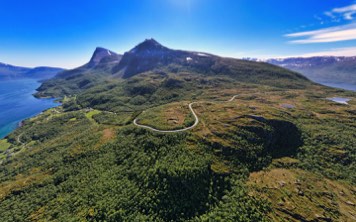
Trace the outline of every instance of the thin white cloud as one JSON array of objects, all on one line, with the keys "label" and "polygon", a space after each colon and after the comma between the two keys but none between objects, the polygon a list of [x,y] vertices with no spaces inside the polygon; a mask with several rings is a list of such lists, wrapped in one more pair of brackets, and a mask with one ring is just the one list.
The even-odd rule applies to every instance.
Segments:
[{"label": "thin white cloud", "polygon": [[333,18],[333,19],[337,16],[334,16],[332,12],[325,12],[324,14],[329,17]]},{"label": "thin white cloud", "polygon": [[317,15],[314,15],[314,18],[320,21],[322,21],[322,18]]},{"label": "thin white cloud", "polygon": [[319,57],[326,57],[330,56],[341,57],[352,57],[356,56],[356,47],[348,47],[344,48],[336,48],[329,50],[313,52],[301,54],[278,55],[258,55],[253,58],[258,58],[258,60],[264,61],[272,58],[277,59],[296,58],[300,58]]},{"label": "thin white cloud", "polygon": [[325,16],[326,15],[330,17],[335,18],[337,14],[338,15],[342,15],[345,20],[352,20],[354,19],[353,15],[356,15],[356,4],[353,4],[348,6],[337,8],[332,9],[330,12],[325,12]]},{"label": "thin white cloud", "polygon": [[[356,16],[356,3],[343,7],[335,8],[331,10],[324,13],[327,16],[333,19],[332,22],[339,22],[342,20],[346,20],[351,21],[351,24],[345,25],[341,25],[333,27],[303,32],[290,33],[284,36],[286,37],[295,39],[288,42],[290,43],[299,44],[322,43],[335,42],[352,40],[356,40],[356,20],[354,16]],[[314,15],[314,19],[315,18],[320,21],[321,25],[325,23],[320,17]]]},{"label": "thin white cloud", "polygon": [[310,31],[293,33],[285,35],[286,37],[293,38],[302,38],[300,39],[290,41],[290,43],[300,44],[317,43],[336,42],[341,41],[352,40],[356,40],[356,23],[352,23],[352,24],[333,27]]},{"label": "thin white cloud", "polygon": [[311,53],[307,53],[300,56],[301,57],[307,57],[324,56],[356,56],[356,47],[348,47],[346,48],[339,48],[333,49],[326,51],[315,52]]}]

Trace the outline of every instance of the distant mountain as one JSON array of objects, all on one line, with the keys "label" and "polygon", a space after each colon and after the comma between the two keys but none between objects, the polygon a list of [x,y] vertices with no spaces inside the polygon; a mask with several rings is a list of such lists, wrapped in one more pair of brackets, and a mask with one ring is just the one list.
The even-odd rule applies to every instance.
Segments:
[{"label": "distant mountain", "polygon": [[0,74],[4,76],[11,76],[9,75],[16,76],[27,72],[31,69],[30,68],[14,66],[8,64],[2,63],[0,63]]},{"label": "distant mountain", "polygon": [[65,69],[60,68],[44,67],[37,67],[32,69],[31,69],[27,72],[26,72],[25,76],[27,77],[39,79],[44,80],[49,79],[53,77],[60,72],[61,72]]},{"label": "distant mountain", "polygon": [[51,78],[57,74],[58,73],[64,70],[64,69],[59,68],[47,67],[41,67],[31,68],[15,66],[7,64],[1,63],[0,64],[0,78],[4,79],[25,78],[32,78],[36,79],[43,80]]},{"label": "distant mountain", "polygon": [[310,79],[317,82],[322,83],[343,83],[356,84],[356,56],[352,57],[333,57],[329,56],[327,57],[321,57],[299,58],[273,59],[266,60],[268,61],[266,62],[276,65],[301,73]]}]

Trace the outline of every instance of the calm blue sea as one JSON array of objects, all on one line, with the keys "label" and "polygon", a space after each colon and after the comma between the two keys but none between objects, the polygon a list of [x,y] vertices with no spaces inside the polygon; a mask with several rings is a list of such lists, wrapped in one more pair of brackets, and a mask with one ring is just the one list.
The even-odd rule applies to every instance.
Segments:
[{"label": "calm blue sea", "polygon": [[17,127],[19,122],[25,119],[33,116],[45,110],[59,105],[59,103],[54,102],[54,99],[37,99],[32,96],[33,93],[35,93],[35,89],[39,87],[40,83],[35,79],[2,79],[0,75],[0,139],[4,137],[12,131]]}]

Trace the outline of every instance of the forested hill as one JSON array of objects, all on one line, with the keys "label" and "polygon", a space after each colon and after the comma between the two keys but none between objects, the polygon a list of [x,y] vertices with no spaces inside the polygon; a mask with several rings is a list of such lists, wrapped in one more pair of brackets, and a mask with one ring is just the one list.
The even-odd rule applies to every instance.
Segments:
[{"label": "forested hill", "polygon": [[[150,38],[123,55],[118,55],[109,50],[98,48],[94,53],[90,62],[76,69],[62,72],[41,86],[38,96],[52,96],[61,97],[62,105],[25,121],[22,126],[0,142],[0,221],[191,221],[235,221],[239,222],[290,221],[355,221],[356,148],[356,93],[332,88],[316,84],[297,73],[270,64],[223,58],[208,54],[168,49]],[[347,103],[332,102],[333,97],[349,98]],[[147,126],[172,133],[157,132],[139,126]],[[172,131],[187,128],[191,130],[173,133]]]}]

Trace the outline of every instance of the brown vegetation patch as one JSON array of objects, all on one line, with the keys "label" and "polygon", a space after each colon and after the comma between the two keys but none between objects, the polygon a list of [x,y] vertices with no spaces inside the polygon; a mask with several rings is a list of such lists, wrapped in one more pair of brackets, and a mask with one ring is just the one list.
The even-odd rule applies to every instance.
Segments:
[{"label": "brown vegetation patch", "polygon": [[43,172],[37,168],[34,168],[29,171],[28,175],[20,174],[17,175],[14,179],[14,180],[4,182],[0,184],[0,200],[4,199],[5,197],[11,193],[21,193],[23,189],[33,184],[38,184],[45,180],[45,179],[49,177],[49,175],[47,172]]},{"label": "brown vegetation patch", "polygon": [[339,182],[328,180],[311,173],[301,170],[292,170],[279,168],[266,171],[251,173],[248,183],[250,190],[250,195],[257,197],[263,197],[270,201],[273,209],[270,216],[275,221],[351,221],[356,221],[356,209],[355,205],[356,201],[355,194],[356,190],[353,186]]},{"label": "brown vegetation patch", "polygon": [[168,108],[164,110],[164,117],[169,125],[176,125],[180,126],[183,125],[185,118],[186,117],[188,113],[186,112],[187,110],[187,106],[183,107],[183,105],[181,104],[177,107],[168,107]]},{"label": "brown vegetation patch", "polygon": [[103,134],[101,139],[103,142],[107,142],[115,138],[115,130],[111,128],[108,128],[103,130]]}]

